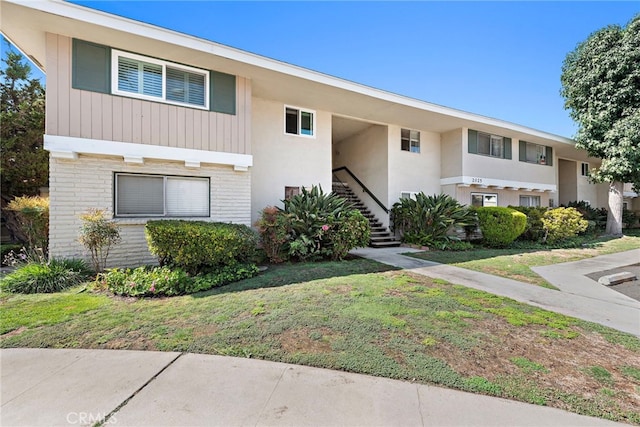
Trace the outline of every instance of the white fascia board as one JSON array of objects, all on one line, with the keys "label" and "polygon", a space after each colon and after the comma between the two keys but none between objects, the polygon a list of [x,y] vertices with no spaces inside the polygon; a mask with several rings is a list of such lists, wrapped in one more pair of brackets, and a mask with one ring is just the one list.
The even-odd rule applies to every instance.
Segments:
[{"label": "white fascia board", "polygon": [[183,161],[187,167],[196,167],[201,163],[228,165],[234,166],[238,170],[246,170],[253,165],[253,155],[179,148],[144,144],[99,140],[51,135],[44,135],[44,148],[52,153],[54,157],[73,159],[77,157],[77,153],[83,154],[106,155],[119,156],[132,162],[139,163],[145,159],[151,159],[175,161]]},{"label": "white fascia board", "polygon": [[467,187],[475,185],[482,188],[491,187],[510,187],[516,189],[524,189],[527,191],[532,191],[534,190],[554,192],[558,190],[556,185],[531,182],[525,182],[497,179],[481,177],[461,176],[445,178],[440,180],[440,185],[446,185],[457,184]]},{"label": "white fascia board", "polygon": [[53,14],[59,15],[143,37],[157,40],[195,50],[307,80],[418,109],[499,127],[566,144],[576,144],[571,139],[513,123],[439,105],[392,93],[272,59],[192,36],[81,6],[57,0],[36,1],[30,0],[2,0],[15,4]]},{"label": "white fascia board", "polygon": [[623,192],[623,197],[634,198],[639,196],[639,194],[635,192],[631,191],[627,191]]}]

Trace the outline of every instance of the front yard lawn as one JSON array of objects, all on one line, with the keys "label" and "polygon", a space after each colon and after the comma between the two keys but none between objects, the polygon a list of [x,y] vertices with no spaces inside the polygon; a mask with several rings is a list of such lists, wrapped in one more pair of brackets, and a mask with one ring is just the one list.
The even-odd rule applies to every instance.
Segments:
[{"label": "front yard lawn", "polygon": [[524,249],[516,248],[498,249],[476,248],[472,250],[459,252],[449,251],[431,251],[406,254],[414,257],[445,264],[449,264],[468,269],[555,289],[555,287],[531,270],[530,267],[547,265],[580,260],[597,256],[640,248],[640,236],[636,235],[614,239],[603,237],[584,243],[583,247],[567,249]]},{"label": "front yard lawn", "polygon": [[491,294],[400,271],[389,271],[389,267],[364,259],[350,261],[275,266],[256,277],[203,293],[180,297],[146,299],[120,298],[77,288],[55,295],[1,295],[3,347],[103,348],[178,351],[246,357],[308,365],[432,384],[560,408],[587,415],[640,424],[640,339],[602,326],[552,313]]}]

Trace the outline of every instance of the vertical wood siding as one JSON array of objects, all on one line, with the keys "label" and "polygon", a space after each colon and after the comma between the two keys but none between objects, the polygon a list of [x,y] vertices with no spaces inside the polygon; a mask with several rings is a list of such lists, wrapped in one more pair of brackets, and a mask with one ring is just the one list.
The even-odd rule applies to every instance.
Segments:
[{"label": "vertical wood siding", "polygon": [[80,90],[71,88],[72,39],[68,37],[47,33],[47,71],[46,134],[113,141],[128,142],[212,151],[222,151],[243,154],[251,154],[251,93],[250,80],[240,77],[236,77],[236,94],[237,110],[236,115],[231,115],[130,98]]}]

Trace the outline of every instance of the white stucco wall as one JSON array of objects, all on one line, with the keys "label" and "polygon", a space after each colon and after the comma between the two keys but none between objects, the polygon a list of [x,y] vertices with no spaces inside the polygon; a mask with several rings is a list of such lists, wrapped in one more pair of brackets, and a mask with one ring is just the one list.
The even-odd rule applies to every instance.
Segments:
[{"label": "white stucco wall", "polygon": [[[253,97],[252,126],[252,152],[254,161],[251,169],[251,197],[252,205],[251,219],[253,224],[259,218],[260,212],[265,206],[282,206],[281,201],[284,197],[285,186],[309,187],[320,184],[325,192],[331,191],[331,117],[329,113],[316,110],[316,138],[284,134],[284,103]],[[299,105],[303,110],[308,106]]]},{"label": "white stucco wall", "polygon": [[462,129],[458,129],[441,134],[441,177],[444,178],[462,176],[462,151],[463,153]]},{"label": "white stucco wall", "polygon": [[420,131],[420,154],[401,150],[401,126],[388,126],[388,132],[389,184],[388,205],[391,206],[398,201],[402,192],[423,192],[428,195],[439,194],[441,190],[440,182],[441,170],[441,139],[439,133],[416,129]]}]

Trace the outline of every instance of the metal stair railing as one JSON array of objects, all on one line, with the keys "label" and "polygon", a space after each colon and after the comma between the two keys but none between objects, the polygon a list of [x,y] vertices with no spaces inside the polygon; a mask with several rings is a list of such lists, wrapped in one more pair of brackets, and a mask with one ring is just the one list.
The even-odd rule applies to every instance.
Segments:
[{"label": "metal stair railing", "polygon": [[[372,198],[374,202],[383,209],[385,213],[389,214],[389,209],[368,189],[364,183],[349,170],[346,166],[341,166],[343,167],[336,168],[332,170],[334,177],[338,178],[339,177],[335,174],[340,171],[344,171],[350,175],[354,180],[362,189],[366,193]],[[341,180],[339,181],[343,187],[345,187]]]}]

